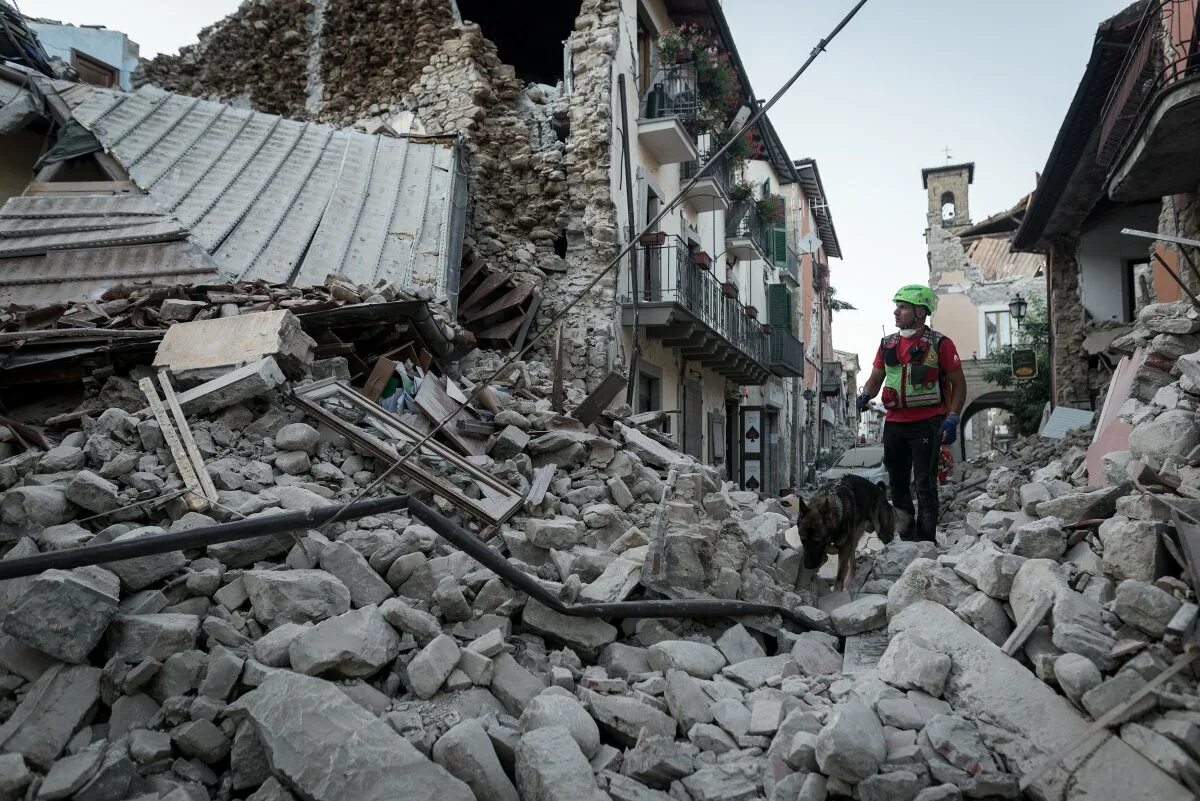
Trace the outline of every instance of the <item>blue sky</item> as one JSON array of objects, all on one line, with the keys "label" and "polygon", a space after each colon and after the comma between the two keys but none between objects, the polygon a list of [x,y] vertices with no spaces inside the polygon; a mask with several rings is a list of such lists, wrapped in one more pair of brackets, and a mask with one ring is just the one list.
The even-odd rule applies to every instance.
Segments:
[{"label": "blue sky", "polygon": [[[841,298],[860,310],[835,315],[833,333],[835,348],[859,353],[867,369],[881,337],[881,324],[891,325],[891,296],[897,286],[929,280],[923,235],[927,202],[920,169],[946,163],[946,146],[954,163],[973,161],[977,165],[969,200],[971,218],[977,221],[1006,208],[1033,189],[1085,67],[1099,22],[1129,5],[1122,0],[870,0],[769,115],[792,158],[817,158],[844,257],[831,263],[832,282]],[[725,0],[724,7],[742,60],[758,97],[769,98],[853,4],[852,0]]]},{"label": "blue sky", "polygon": [[[921,168],[946,163],[946,146],[954,162],[974,161],[977,167],[969,201],[971,217],[978,220],[1006,208],[1034,187],[1035,172],[1041,169],[1087,61],[1097,24],[1129,4],[1119,0],[871,0],[770,114],[792,158],[817,158],[845,258],[831,264],[838,297],[854,304],[859,311],[838,313],[834,323],[834,347],[860,353],[865,367],[873,356],[883,324],[890,323],[891,293],[902,284],[928,281],[924,242],[926,198],[920,179]],[[769,98],[853,4],[852,0],[723,0],[740,55],[758,97]],[[141,45],[144,55],[175,51],[196,39],[198,31],[236,9],[239,0],[136,0],[100,5],[93,0],[16,0],[24,14],[121,29]]]}]

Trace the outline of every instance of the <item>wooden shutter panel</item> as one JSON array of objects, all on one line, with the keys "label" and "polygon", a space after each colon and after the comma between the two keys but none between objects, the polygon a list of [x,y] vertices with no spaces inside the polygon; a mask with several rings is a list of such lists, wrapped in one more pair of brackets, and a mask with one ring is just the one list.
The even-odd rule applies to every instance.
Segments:
[{"label": "wooden shutter panel", "polygon": [[775,226],[772,230],[772,259],[775,266],[781,268],[786,268],[787,264],[787,232],[785,227],[781,226]]},{"label": "wooden shutter panel", "polygon": [[792,318],[791,293],[785,284],[773,284],[768,286],[768,321],[775,327],[793,334]]}]

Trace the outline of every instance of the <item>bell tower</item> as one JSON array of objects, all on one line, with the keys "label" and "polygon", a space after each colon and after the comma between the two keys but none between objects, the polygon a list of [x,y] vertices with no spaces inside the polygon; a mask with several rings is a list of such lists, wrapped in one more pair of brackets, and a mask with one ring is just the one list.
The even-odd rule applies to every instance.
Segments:
[{"label": "bell tower", "polygon": [[928,198],[928,227],[937,226],[952,232],[970,225],[969,204],[969,187],[973,182],[974,162],[922,169],[922,179]]}]

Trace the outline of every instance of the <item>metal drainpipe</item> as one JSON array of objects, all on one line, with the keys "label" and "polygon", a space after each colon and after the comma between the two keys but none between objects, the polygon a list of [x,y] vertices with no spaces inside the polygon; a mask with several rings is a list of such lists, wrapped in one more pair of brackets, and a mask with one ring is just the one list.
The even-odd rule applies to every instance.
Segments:
[{"label": "metal drainpipe", "polygon": [[[629,250],[630,274],[630,287],[633,310],[632,344],[626,393],[626,403],[632,407],[636,388],[637,368],[641,356],[639,334],[639,299],[637,248],[633,247]],[[622,146],[626,188],[628,236],[632,236],[636,226],[631,157],[629,143],[629,124],[627,103],[626,76],[623,72],[618,77],[619,94],[622,124]],[[619,277],[616,289],[619,293]]]}]

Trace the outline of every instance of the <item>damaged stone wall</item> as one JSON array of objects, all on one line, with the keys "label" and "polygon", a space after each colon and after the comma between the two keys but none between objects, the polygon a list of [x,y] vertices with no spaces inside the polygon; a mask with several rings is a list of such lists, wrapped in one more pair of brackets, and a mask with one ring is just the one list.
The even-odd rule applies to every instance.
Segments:
[{"label": "damaged stone wall", "polygon": [[[542,324],[594,278],[616,251],[618,232],[609,178],[612,131],[612,81],[620,8],[618,0],[585,0],[568,43],[572,66],[569,96],[563,86],[523,85],[477,24],[456,22],[449,0],[407,0],[397,3],[368,0],[267,0],[243,6],[237,13],[202,32],[200,42],[173,56],[162,56],[143,64],[142,80],[185,94],[247,99],[257,109],[349,126],[370,116],[388,121],[402,111],[413,112],[428,132],[459,133],[467,150],[471,201],[464,265],[480,261],[542,286],[545,299],[538,321]],[[568,374],[592,388],[606,372],[611,348],[615,281],[606,280],[575,312],[567,345]]]},{"label": "damaged stone wall", "polygon": [[1076,257],[1076,243],[1073,239],[1054,242],[1051,252],[1051,269],[1053,273],[1050,304],[1053,309],[1051,326],[1054,372],[1054,389],[1055,403],[1071,406],[1087,406],[1092,396],[1089,386],[1088,356],[1083,348],[1085,314],[1080,296],[1079,267]]},{"label": "damaged stone wall", "polygon": [[201,30],[197,44],[183,47],[178,55],[164,54],[142,62],[134,83],[139,85],[149,83],[180,94],[209,97],[224,101],[247,100],[255,110],[291,117],[302,116],[305,110],[307,64],[309,53],[308,18],[313,9],[308,0],[269,0],[243,4],[235,14]]},{"label": "damaged stone wall", "polygon": [[381,2],[357,0],[326,0],[320,37],[319,79],[325,90],[320,109],[321,121],[348,124],[376,113],[371,107],[404,106],[403,99],[412,86],[430,73],[430,61],[453,35],[454,17],[448,0],[404,0],[400,2]]}]

